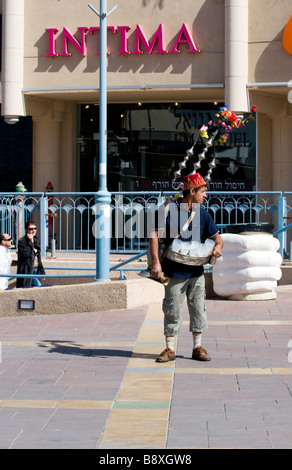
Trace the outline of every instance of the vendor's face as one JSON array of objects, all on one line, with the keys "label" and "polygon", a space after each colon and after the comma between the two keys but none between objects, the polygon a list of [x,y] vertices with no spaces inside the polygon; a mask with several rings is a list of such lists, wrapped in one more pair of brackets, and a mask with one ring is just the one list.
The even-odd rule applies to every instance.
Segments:
[{"label": "vendor's face", "polygon": [[192,203],[195,203],[202,204],[207,196],[206,192],[207,188],[208,187],[204,186],[195,191],[194,189],[191,190],[192,198]]}]

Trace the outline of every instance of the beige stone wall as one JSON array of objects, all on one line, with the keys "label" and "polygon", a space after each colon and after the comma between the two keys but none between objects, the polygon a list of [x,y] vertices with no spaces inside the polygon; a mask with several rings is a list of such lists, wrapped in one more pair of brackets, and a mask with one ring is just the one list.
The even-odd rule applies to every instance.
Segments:
[{"label": "beige stone wall", "polygon": [[[76,191],[76,102],[98,102],[99,60],[95,53],[98,45],[98,35],[87,36],[88,54],[84,57],[69,43],[70,57],[45,57],[48,50],[48,35],[45,28],[60,28],[55,52],[62,53],[61,31],[65,26],[78,38],[77,28],[83,26],[99,26],[99,19],[88,6],[88,1],[58,0],[25,0],[24,89],[43,89],[43,91],[25,92],[26,113],[34,118],[34,145],[33,190],[43,191],[48,181],[53,181],[55,191]],[[152,86],[152,89],[108,90],[108,102],[163,101],[176,100],[193,101],[224,100],[224,88],[176,88],[176,85],[225,84],[225,34],[230,25],[225,24],[225,6],[232,5],[232,0],[185,0],[181,3],[174,0],[108,0],[108,10],[118,5],[108,20],[108,25],[128,25],[132,27],[128,34],[128,50],[135,49],[135,29],[137,24],[141,25],[146,36],[150,41],[161,23],[165,24],[165,43],[168,50],[173,46],[176,37],[183,23],[188,25],[197,47],[202,53],[187,54],[183,45],[181,54],[160,54],[118,55],[120,33],[108,35],[108,47],[111,52],[108,62],[108,87],[135,87]],[[287,99],[288,87],[253,87],[248,89],[248,98],[250,105],[256,104],[258,108],[258,190],[292,190],[291,125],[292,108]],[[249,9],[248,54],[248,80],[250,84],[275,82],[286,83],[292,78],[292,55],[286,52],[282,43],[284,29],[291,15],[291,6],[289,1],[247,0]],[[49,91],[44,89],[53,88],[91,87],[92,91]],[[175,88],[162,90],[154,86],[163,84]],[[99,10],[99,1],[90,2]],[[240,63],[241,57],[237,56],[234,61]],[[244,5],[244,0],[239,0],[238,4]]]},{"label": "beige stone wall", "polygon": [[[119,55],[120,43],[119,34],[108,33],[108,48],[111,52],[108,61],[108,86],[113,87],[153,85],[178,85],[224,83],[224,3],[211,0],[214,8],[210,14],[208,2],[187,0],[182,9],[179,3],[171,1],[123,0],[118,3],[118,9],[108,18],[108,25],[128,25],[132,27],[128,34],[128,50],[135,50],[135,25],[140,24],[149,42],[161,23],[165,24],[165,45],[167,50],[171,49],[183,23],[187,24],[197,47],[202,53],[191,54],[186,52],[187,46],[181,46],[182,54]],[[95,53],[98,49],[98,35],[87,36],[88,55],[84,57],[69,43],[68,47],[71,57],[45,57],[48,50],[48,35],[45,28],[60,28],[59,37],[56,42],[56,52],[61,55],[63,48],[61,31],[65,27],[78,38],[78,27],[99,25],[99,19],[85,2],[73,2],[69,0],[63,0],[59,2],[40,2],[36,0],[27,0],[25,6],[24,89],[98,87],[99,79],[99,58]],[[56,191],[76,191],[76,152],[75,148],[76,124],[76,102],[91,102],[98,101],[98,90],[91,92],[77,92],[65,91],[53,93],[25,92],[26,112],[34,117],[34,146],[33,187],[35,191],[43,191],[48,181],[52,181]],[[182,99],[189,100],[222,100],[224,92],[222,88],[213,90],[198,89],[158,90],[108,91],[108,102],[145,100],[158,101]],[[112,0],[108,0],[108,11],[117,4]],[[93,3],[98,11],[100,2]]]},{"label": "beige stone wall", "polygon": [[[150,39],[162,22],[165,26],[165,43],[168,50],[174,45],[174,41],[183,23],[187,24],[194,37],[198,49],[203,51],[199,54],[169,54],[161,55],[153,54],[133,55],[125,56],[116,54],[120,48],[119,34],[108,33],[108,48],[111,52],[108,62],[108,86],[160,84],[166,82],[175,84],[196,83],[223,83],[224,77],[224,3],[213,0],[203,1],[184,0],[183,5],[179,2],[170,0],[120,0],[118,4],[118,8],[108,19],[108,26],[127,25],[132,27],[128,34],[129,38],[129,50],[135,50],[135,28],[137,24],[141,25],[146,36]],[[95,54],[98,43],[98,33],[87,35],[88,53],[87,57],[82,57],[74,47],[68,46],[72,56],[49,58],[44,56],[48,51],[48,35],[45,31],[46,28],[68,28],[70,32],[78,37],[77,27],[99,25],[99,17],[88,7],[87,2],[72,2],[72,0],[52,1],[26,0],[25,5],[25,67],[24,88],[70,86],[96,86],[98,82],[99,58]],[[114,0],[108,0],[108,11],[117,4]],[[56,52],[62,53],[62,44],[58,39]],[[100,2],[92,2],[98,11]]]},{"label": "beige stone wall", "polygon": [[[133,280],[124,281],[98,282],[82,284],[78,284],[78,290],[75,285],[68,285],[30,289],[15,289],[8,291],[0,291],[0,317],[35,315],[42,315],[67,314],[79,312],[101,311],[134,308],[148,304],[150,298],[152,303],[162,303],[164,291],[162,284],[145,279]],[[19,300],[34,300],[35,304],[35,310],[25,310],[19,309]]]},{"label": "beige stone wall", "polygon": [[[224,18],[225,2],[220,0],[184,0],[183,4],[173,0],[120,0],[117,8],[108,19],[108,26],[127,25],[131,26],[128,43],[130,51],[135,48],[135,26],[140,23],[146,36],[150,40],[162,22],[165,26],[165,42],[169,50],[182,24],[186,23],[191,31],[200,54],[169,54],[161,55],[151,54],[122,56],[117,54],[120,46],[119,34],[108,33],[108,47],[111,52],[108,70],[108,82],[109,86],[165,83],[167,75],[167,82],[175,84],[192,83],[224,83]],[[64,0],[56,2],[33,0],[25,0],[25,48],[24,59],[25,67],[24,88],[64,86],[96,86],[100,59],[94,54],[98,47],[98,33],[87,35],[88,56],[83,58],[73,46],[68,45],[72,56],[49,58],[44,56],[48,51],[48,35],[45,28],[59,28],[56,52],[62,53],[61,28],[66,27],[78,38],[77,26],[99,26],[99,19],[88,6],[88,2],[75,2]],[[286,81],[292,79],[292,71],[291,56],[283,48],[282,40],[284,29],[291,15],[291,7],[288,1],[274,2],[267,0],[247,0],[249,11],[249,82]],[[113,0],[108,0],[108,11],[118,3]],[[93,2],[98,11],[100,2]]]},{"label": "beige stone wall", "polygon": [[55,191],[75,191],[76,185],[76,127],[77,123],[76,110],[76,104],[71,102],[34,98],[28,97],[26,101],[26,108],[27,114],[33,116],[33,152],[34,156],[33,161],[33,190],[39,192],[45,191],[47,183],[51,181]]},{"label": "beige stone wall", "polygon": [[[292,191],[292,147],[291,143],[292,127],[291,117],[292,113],[292,106],[288,101],[288,87],[282,86],[280,87],[260,87],[253,90],[250,95],[250,101],[258,106],[259,113],[258,126],[258,190]],[[266,0],[259,0],[255,1],[249,0],[249,83],[288,83],[292,78],[292,55],[287,53],[282,43],[284,30],[291,16],[291,2],[281,1],[270,2]]]},{"label": "beige stone wall", "polygon": [[289,20],[292,13],[291,9],[291,5],[290,1],[249,0],[249,82],[284,82],[292,79],[292,55],[288,54],[283,47],[282,40],[285,27]]}]

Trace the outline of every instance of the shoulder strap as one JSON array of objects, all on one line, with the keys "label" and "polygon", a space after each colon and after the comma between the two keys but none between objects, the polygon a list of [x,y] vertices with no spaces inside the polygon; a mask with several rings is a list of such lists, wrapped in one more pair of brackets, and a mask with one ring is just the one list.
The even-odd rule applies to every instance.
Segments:
[{"label": "shoulder strap", "polygon": [[183,232],[187,230],[195,215],[196,211],[192,210],[191,215],[189,217],[187,221],[182,228],[178,234],[174,239],[176,239],[180,237]]}]

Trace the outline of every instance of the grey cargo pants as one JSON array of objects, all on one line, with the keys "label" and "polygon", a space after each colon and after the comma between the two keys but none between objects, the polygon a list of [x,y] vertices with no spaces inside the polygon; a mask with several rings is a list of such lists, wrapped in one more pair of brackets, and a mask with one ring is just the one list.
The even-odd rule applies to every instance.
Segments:
[{"label": "grey cargo pants", "polygon": [[171,278],[169,284],[165,288],[165,296],[163,301],[164,323],[164,332],[165,336],[177,336],[180,330],[181,330],[183,317],[183,306],[186,297],[190,317],[189,330],[192,332],[197,332],[199,333],[207,329],[207,319],[205,301],[205,277],[203,275],[195,278]]}]

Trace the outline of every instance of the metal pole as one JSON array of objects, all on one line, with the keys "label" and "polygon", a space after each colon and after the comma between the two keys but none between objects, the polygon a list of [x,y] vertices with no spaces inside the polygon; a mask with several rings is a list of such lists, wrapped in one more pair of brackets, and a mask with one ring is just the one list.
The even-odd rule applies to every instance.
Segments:
[{"label": "metal pole", "polygon": [[100,150],[99,173],[99,190],[107,190],[107,174],[106,170],[107,162],[107,18],[106,14],[107,4],[107,0],[100,0],[100,7],[101,11],[100,18],[100,107],[99,111],[100,127]]},{"label": "metal pole", "polygon": [[284,216],[285,218],[287,212],[286,201],[286,197],[282,196],[278,198],[278,231],[279,233],[278,238],[280,243],[280,247],[279,251],[283,258],[284,258],[285,253],[286,249],[286,238],[287,236],[286,231],[282,230],[284,227]]},{"label": "metal pole", "polygon": [[87,4],[100,18],[100,88],[99,129],[100,148],[99,161],[99,188],[96,197],[96,204],[95,237],[96,259],[96,273],[95,282],[108,281],[110,278],[109,273],[110,269],[110,251],[111,229],[111,213],[110,209],[111,195],[107,190],[107,15],[107,0],[100,0],[100,12],[96,11],[93,5]]}]

